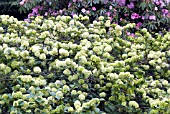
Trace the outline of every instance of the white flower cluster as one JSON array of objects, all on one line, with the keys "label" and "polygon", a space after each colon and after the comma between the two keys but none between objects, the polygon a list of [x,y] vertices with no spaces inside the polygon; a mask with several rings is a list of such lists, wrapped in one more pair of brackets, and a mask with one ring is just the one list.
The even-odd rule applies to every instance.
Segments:
[{"label": "white flower cluster", "polygon": [[[135,37],[126,35],[129,30],[135,26],[134,22],[123,26],[112,24],[109,19],[105,19],[105,17],[101,16],[91,24],[88,16],[74,15],[73,18],[66,16],[49,17],[47,20],[40,16],[31,19],[30,23],[22,21],[19,21],[13,17],[2,15],[1,14],[0,19],[0,74],[2,79],[9,80],[3,82],[2,95],[0,95],[0,103],[4,109],[9,109],[5,107],[11,107],[11,113],[31,113],[32,109],[36,113],[67,113],[67,111],[70,113],[103,113],[99,111],[102,109],[99,104],[100,100],[102,100],[101,105],[110,107],[115,103],[114,105],[122,105],[124,109],[120,107],[118,111],[130,110],[132,107],[141,112],[140,104],[148,106],[148,112],[155,109],[159,111],[163,107],[169,109],[170,81],[169,80],[170,72],[169,68],[170,66],[169,60],[170,52],[169,48],[170,40],[170,33],[167,32],[164,36],[156,33],[154,37],[145,28],[135,33]],[[139,102],[132,100],[140,98],[143,100]],[[14,91],[12,92],[8,91],[7,89]]]}]

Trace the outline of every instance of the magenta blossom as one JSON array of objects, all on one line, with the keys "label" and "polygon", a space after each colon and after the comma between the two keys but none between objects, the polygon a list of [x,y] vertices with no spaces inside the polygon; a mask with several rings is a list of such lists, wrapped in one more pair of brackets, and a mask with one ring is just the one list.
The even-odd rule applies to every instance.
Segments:
[{"label": "magenta blossom", "polygon": [[140,18],[139,14],[135,13],[134,12],[131,16],[131,19],[134,19],[132,20]]},{"label": "magenta blossom", "polygon": [[141,21],[140,23],[139,21],[136,25],[136,29],[139,29],[142,25]]},{"label": "magenta blossom", "polygon": [[73,0],[73,2],[76,2],[76,0]]},{"label": "magenta blossom", "polygon": [[166,9],[162,9],[162,13],[165,14],[167,14],[169,11]]},{"label": "magenta blossom", "polygon": [[148,19],[152,20],[156,20],[156,16],[153,15],[148,17],[150,18]]},{"label": "magenta blossom", "polygon": [[124,6],[126,1],[127,0],[116,0],[119,4],[120,6]]},{"label": "magenta blossom", "polygon": [[35,15],[33,13],[29,13],[28,16],[29,19],[31,17]]},{"label": "magenta blossom", "polygon": [[134,7],[134,3],[132,1],[131,3],[126,6],[130,9],[133,9]]},{"label": "magenta blossom", "polygon": [[111,12],[106,12],[106,15],[109,16],[110,16]]},{"label": "magenta blossom", "polygon": [[72,3],[70,3],[69,2],[68,7],[71,7]]},{"label": "magenta blossom", "polygon": [[37,9],[36,7],[32,9],[33,12],[32,13],[38,14],[38,7]]},{"label": "magenta blossom", "polygon": [[96,11],[96,7],[92,7],[92,10],[95,11]]}]

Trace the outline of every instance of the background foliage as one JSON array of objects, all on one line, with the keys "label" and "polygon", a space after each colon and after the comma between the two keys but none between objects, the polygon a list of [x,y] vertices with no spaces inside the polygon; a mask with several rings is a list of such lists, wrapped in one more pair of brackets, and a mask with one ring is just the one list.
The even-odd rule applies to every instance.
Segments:
[{"label": "background foliage", "polygon": [[147,28],[150,32],[154,30],[155,31],[161,31],[168,30],[170,27],[170,5],[168,0],[167,1],[159,0],[161,1],[153,0],[155,1],[149,0],[98,0],[65,0],[67,1],[59,0],[47,0],[49,1],[43,0],[37,0],[39,1],[35,1],[19,2],[22,3],[20,10],[23,11],[30,11],[32,8],[32,13],[28,14],[28,18],[35,15],[42,15],[46,16],[55,15],[69,15],[80,14],[87,15],[91,18],[90,19],[91,22],[97,18],[101,15],[109,16],[111,18],[112,22],[114,22],[122,26],[130,22],[135,22],[136,24],[136,28]]}]

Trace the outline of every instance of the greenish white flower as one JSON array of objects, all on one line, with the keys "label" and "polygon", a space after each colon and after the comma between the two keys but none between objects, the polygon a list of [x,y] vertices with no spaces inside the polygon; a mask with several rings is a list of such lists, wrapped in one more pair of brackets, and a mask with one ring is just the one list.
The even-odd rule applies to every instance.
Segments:
[{"label": "greenish white flower", "polygon": [[72,72],[68,69],[66,69],[62,72],[66,75],[70,75],[71,73]]},{"label": "greenish white flower", "polygon": [[46,58],[46,54],[42,53],[43,54],[40,54],[39,58],[43,60],[47,59]]},{"label": "greenish white flower", "polygon": [[112,51],[112,47],[109,45],[107,45],[104,49],[104,51],[108,52]]},{"label": "greenish white flower", "polygon": [[168,94],[170,94],[170,88],[168,88],[167,91]]},{"label": "greenish white flower", "polygon": [[156,60],[151,60],[150,59],[149,64],[154,66],[156,64],[155,61]]},{"label": "greenish white flower", "polygon": [[78,97],[80,100],[81,101],[85,100],[85,98],[84,94],[80,94]]},{"label": "greenish white flower", "polygon": [[40,50],[40,47],[36,45],[35,45],[31,47],[32,52],[34,52],[35,54],[35,52]]},{"label": "greenish white flower", "polygon": [[63,88],[64,91],[70,91],[70,87],[66,85],[64,85]]},{"label": "greenish white flower", "polygon": [[79,100],[77,100],[74,102],[74,106],[76,110],[77,109],[81,107],[81,104]]},{"label": "greenish white flower", "polygon": [[61,100],[63,97],[63,93],[61,91],[57,91],[56,93],[56,97],[57,95]]},{"label": "greenish white flower", "polygon": [[36,73],[41,73],[41,68],[38,66],[37,66],[33,68],[33,71]]},{"label": "greenish white flower", "polygon": [[1,26],[0,28],[0,32],[4,32],[3,28]]},{"label": "greenish white flower", "polygon": [[110,27],[111,21],[109,20],[108,19],[105,23],[105,25],[106,27]]},{"label": "greenish white flower", "polygon": [[81,36],[84,38],[87,38],[89,35],[89,33],[87,32],[83,32]]},{"label": "greenish white flower", "polygon": [[71,93],[71,95],[77,95],[77,91],[76,90],[72,90]]},{"label": "greenish white flower", "polygon": [[39,78],[33,78],[33,81],[35,86],[39,86],[46,85],[47,81],[46,83],[46,80]]},{"label": "greenish white flower", "polygon": [[80,107],[76,109],[76,113],[81,113],[83,109],[84,108]]},{"label": "greenish white flower", "polygon": [[69,52],[66,50],[62,48],[60,50],[59,48],[59,53],[64,56],[69,56]]},{"label": "greenish white flower", "polygon": [[3,94],[2,97],[3,99],[7,99],[9,97],[8,94]]},{"label": "greenish white flower", "polygon": [[164,86],[168,86],[169,84],[167,80],[163,80],[162,83]]},{"label": "greenish white flower", "polygon": [[106,97],[106,93],[104,92],[102,92],[98,95],[101,97]]},{"label": "greenish white flower", "polygon": [[25,40],[24,39],[21,43],[22,46],[24,46],[28,47],[29,46],[29,42]]},{"label": "greenish white flower", "polygon": [[71,113],[74,111],[73,107],[68,107],[68,112]]},{"label": "greenish white flower", "polygon": [[17,91],[19,92],[13,92],[12,95],[13,98],[22,98],[22,94],[21,91]]},{"label": "greenish white flower", "polygon": [[139,104],[135,101],[129,101],[129,106],[137,108],[139,108]]},{"label": "greenish white flower", "polygon": [[20,106],[19,105],[18,101],[14,101],[13,104],[14,107]]},{"label": "greenish white flower", "polygon": [[99,19],[100,21],[104,20],[104,16],[100,16]]}]

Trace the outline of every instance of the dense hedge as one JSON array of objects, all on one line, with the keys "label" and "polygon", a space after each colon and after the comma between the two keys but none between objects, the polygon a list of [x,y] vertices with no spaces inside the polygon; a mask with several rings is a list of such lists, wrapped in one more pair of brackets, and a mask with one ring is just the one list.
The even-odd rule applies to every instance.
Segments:
[{"label": "dense hedge", "polygon": [[127,113],[131,114],[136,113],[147,113],[154,114],[159,113],[170,114],[170,33],[168,32],[163,36],[156,33],[153,37],[145,28],[135,33],[135,37],[130,36],[126,36],[126,32],[133,28],[136,24],[128,24],[122,27],[118,25],[111,24],[109,19],[106,20],[101,16],[98,21],[88,24],[89,17],[78,16],[74,15],[74,19],[68,16],[57,16],[56,18],[52,17],[45,19],[39,16],[32,20],[31,23],[20,21],[12,17],[5,15],[0,15],[0,78],[1,83],[0,88],[0,109],[1,113],[19,114],[35,113],[36,114],[45,114],[82,113],[90,114],[111,113]]}]

